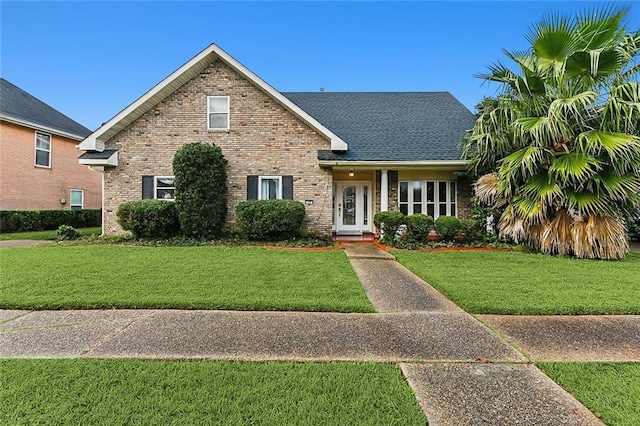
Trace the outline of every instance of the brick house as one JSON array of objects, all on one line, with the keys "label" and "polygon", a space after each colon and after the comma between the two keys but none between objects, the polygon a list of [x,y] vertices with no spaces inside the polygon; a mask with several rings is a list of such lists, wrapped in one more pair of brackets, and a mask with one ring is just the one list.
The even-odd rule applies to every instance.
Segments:
[{"label": "brick house", "polygon": [[422,212],[433,216],[450,215],[465,217],[470,214],[470,184],[457,178],[454,172],[466,168],[457,144],[465,131],[473,126],[474,116],[449,93],[281,93],[215,45],[211,45],[154,87],[86,138],[78,147],[85,152],[79,158],[80,164],[104,166],[104,233],[121,232],[114,213],[122,202],[144,198],[173,198],[172,160],[176,151],[186,143],[202,141],[219,146],[228,162],[229,209],[228,222],[232,226],[235,205],[246,199],[288,198],[304,202],[306,209],[305,226],[319,233],[360,234],[374,231],[373,216],[377,211],[399,210],[407,214]]},{"label": "brick house", "polygon": [[3,78],[0,81],[0,210],[47,210],[88,208],[97,209],[101,207],[101,174],[91,171],[86,167],[78,164],[76,145],[91,133],[91,131]]}]

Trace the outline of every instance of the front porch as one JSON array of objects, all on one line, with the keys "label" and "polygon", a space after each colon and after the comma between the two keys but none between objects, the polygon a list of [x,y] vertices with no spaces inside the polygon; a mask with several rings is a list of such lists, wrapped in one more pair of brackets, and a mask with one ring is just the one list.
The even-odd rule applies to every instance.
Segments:
[{"label": "front porch", "polygon": [[332,167],[333,189],[333,236],[339,241],[373,241],[376,230],[373,220],[375,213],[382,211],[396,210],[408,215],[418,213],[428,214],[434,218],[445,215],[463,217],[471,217],[471,186],[467,180],[458,178],[455,173],[460,167],[431,165],[422,167],[410,166],[399,167],[395,170],[366,168],[354,165],[353,168]]}]

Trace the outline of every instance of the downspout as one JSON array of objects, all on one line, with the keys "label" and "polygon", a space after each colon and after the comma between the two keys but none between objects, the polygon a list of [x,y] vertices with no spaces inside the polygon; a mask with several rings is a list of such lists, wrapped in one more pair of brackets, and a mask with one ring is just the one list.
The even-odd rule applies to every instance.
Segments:
[{"label": "downspout", "polygon": [[104,196],[105,182],[104,167],[102,167],[102,170],[93,168],[95,167],[90,165],[86,167],[91,171],[101,173],[101,236],[104,236],[105,228],[105,200]]}]

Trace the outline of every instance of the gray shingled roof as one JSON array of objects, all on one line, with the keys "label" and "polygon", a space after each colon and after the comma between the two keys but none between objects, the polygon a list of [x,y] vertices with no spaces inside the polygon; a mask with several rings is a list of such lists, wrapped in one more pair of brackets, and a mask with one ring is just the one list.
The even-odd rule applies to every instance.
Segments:
[{"label": "gray shingled roof", "polygon": [[87,151],[82,154],[79,158],[89,160],[105,160],[110,158],[118,150],[114,149],[106,149],[103,151]]},{"label": "gray shingled roof", "polygon": [[4,79],[0,77],[0,115],[41,126],[60,132],[78,136],[80,138],[84,138],[90,134],[90,130],[56,110],[38,99]]},{"label": "gray shingled roof", "polygon": [[405,161],[428,160],[461,160],[461,153],[458,144],[467,129],[472,128],[475,120],[474,115],[448,92],[315,92],[311,93],[282,93],[288,98],[349,144],[348,152],[340,153],[322,150],[318,152],[318,159],[323,160],[354,161]]}]

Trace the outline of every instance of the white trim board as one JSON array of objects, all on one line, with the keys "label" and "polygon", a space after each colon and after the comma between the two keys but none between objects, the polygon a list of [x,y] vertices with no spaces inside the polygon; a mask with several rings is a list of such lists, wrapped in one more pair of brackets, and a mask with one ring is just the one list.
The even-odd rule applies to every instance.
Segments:
[{"label": "white trim board", "polygon": [[105,123],[80,143],[79,149],[101,151],[105,150],[105,142],[152,108],[168,96],[197,75],[213,62],[219,59],[250,81],[266,94],[289,110],[300,119],[312,127],[331,142],[331,151],[346,151],[348,147],[347,143],[251,71],[228,54],[215,44],[211,45],[202,51]]}]

